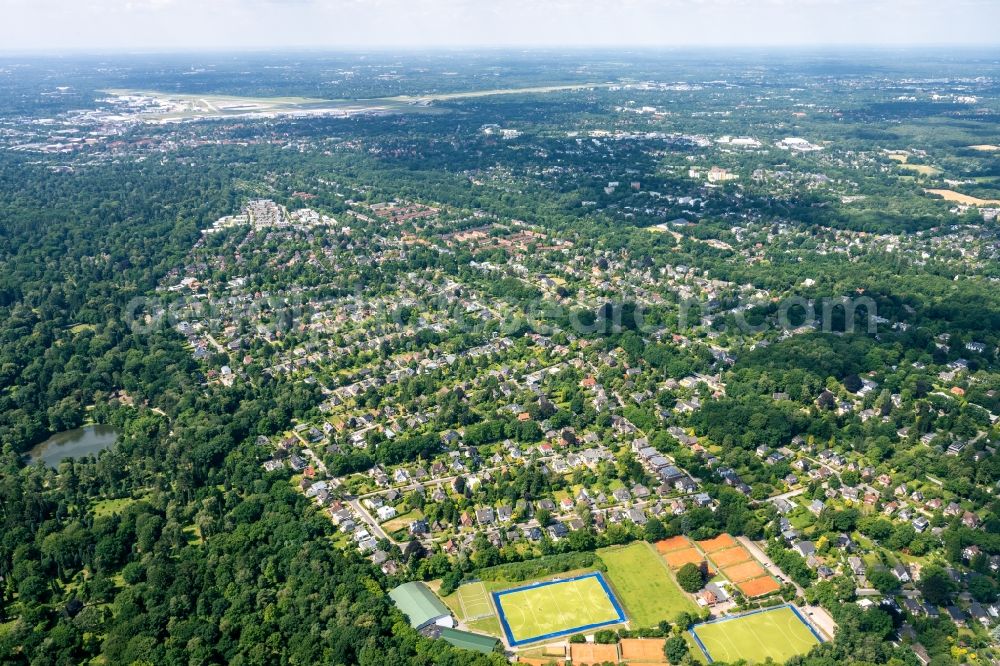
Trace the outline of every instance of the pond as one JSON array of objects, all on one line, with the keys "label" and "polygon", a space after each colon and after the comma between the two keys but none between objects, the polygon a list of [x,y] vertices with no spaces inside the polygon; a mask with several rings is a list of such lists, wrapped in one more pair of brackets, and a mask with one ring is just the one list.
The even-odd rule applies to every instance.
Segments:
[{"label": "pond", "polygon": [[63,459],[68,458],[77,459],[87,456],[92,456],[111,446],[117,441],[118,433],[113,427],[104,425],[90,425],[58,433],[31,449],[28,453],[32,463],[42,460],[49,467],[56,468]]}]

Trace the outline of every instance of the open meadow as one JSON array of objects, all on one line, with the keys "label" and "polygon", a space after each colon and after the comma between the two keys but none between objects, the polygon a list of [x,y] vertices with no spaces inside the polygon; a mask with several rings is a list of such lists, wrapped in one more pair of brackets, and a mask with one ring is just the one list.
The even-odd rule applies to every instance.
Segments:
[{"label": "open meadow", "polygon": [[654,626],[662,620],[673,621],[681,611],[696,612],[698,607],[678,586],[668,568],[652,546],[645,542],[635,542],[627,546],[606,548],[597,552],[607,567],[607,577],[627,610],[634,628]]}]

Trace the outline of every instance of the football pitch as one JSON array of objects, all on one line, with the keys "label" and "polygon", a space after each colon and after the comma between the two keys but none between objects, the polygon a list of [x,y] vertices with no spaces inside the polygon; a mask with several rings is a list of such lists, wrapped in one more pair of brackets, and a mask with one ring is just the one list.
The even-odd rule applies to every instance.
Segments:
[{"label": "football pitch", "polygon": [[592,629],[625,621],[624,613],[600,572],[563,580],[554,580],[493,593],[494,602],[498,612],[503,630],[510,645],[515,646]]},{"label": "football pitch", "polygon": [[697,625],[691,629],[691,634],[709,661],[735,662],[742,659],[752,663],[764,662],[768,658],[781,663],[794,656],[804,654],[821,641],[819,637],[793,606],[785,606],[753,612],[740,616],[713,621]]}]

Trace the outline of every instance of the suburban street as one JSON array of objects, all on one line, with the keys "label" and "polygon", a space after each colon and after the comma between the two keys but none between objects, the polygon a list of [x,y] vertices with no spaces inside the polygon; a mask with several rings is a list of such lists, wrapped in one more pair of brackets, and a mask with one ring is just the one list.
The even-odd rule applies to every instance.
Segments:
[{"label": "suburban street", "polygon": [[364,520],[373,536],[380,539],[385,539],[395,545],[400,546],[399,542],[391,538],[381,527],[378,523],[362,504],[356,498],[348,500],[348,504],[351,506],[352,510]]}]

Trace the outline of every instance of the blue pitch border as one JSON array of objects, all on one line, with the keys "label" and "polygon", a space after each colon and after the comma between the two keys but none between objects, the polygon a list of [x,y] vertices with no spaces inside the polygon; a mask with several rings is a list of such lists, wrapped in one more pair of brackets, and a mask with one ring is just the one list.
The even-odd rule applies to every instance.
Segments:
[{"label": "blue pitch border", "polygon": [[[497,610],[500,622],[510,647],[517,647],[525,644],[576,633],[587,630],[625,622],[625,615],[623,610],[601,573],[597,572],[589,574],[585,574],[571,578],[553,580],[492,593],[493,602]],[[618,616],[617,618],[605,622],[583,625],[559,631],[518,640],[514,638],[501,603],[501,596],[527,590],[581,580],[588,578],[597,578]]]},{"label": "blue pitch border", "polygon": [[701,626],[720,623],[743,618],[762,613],[775,611],[786,608],[790,609],[800,622],[806,626],[819,643],[825,642],[823,638],[819,635],[810,622],[806,620],[795,606],[791,604],[783,604],[783,605],[756,610],[733,616],[729,616],[706,621],[693,626],[689,629],[689,633],[700,649],[710,664],[714,661],[706,647],[696,633],[696,629]]}]

